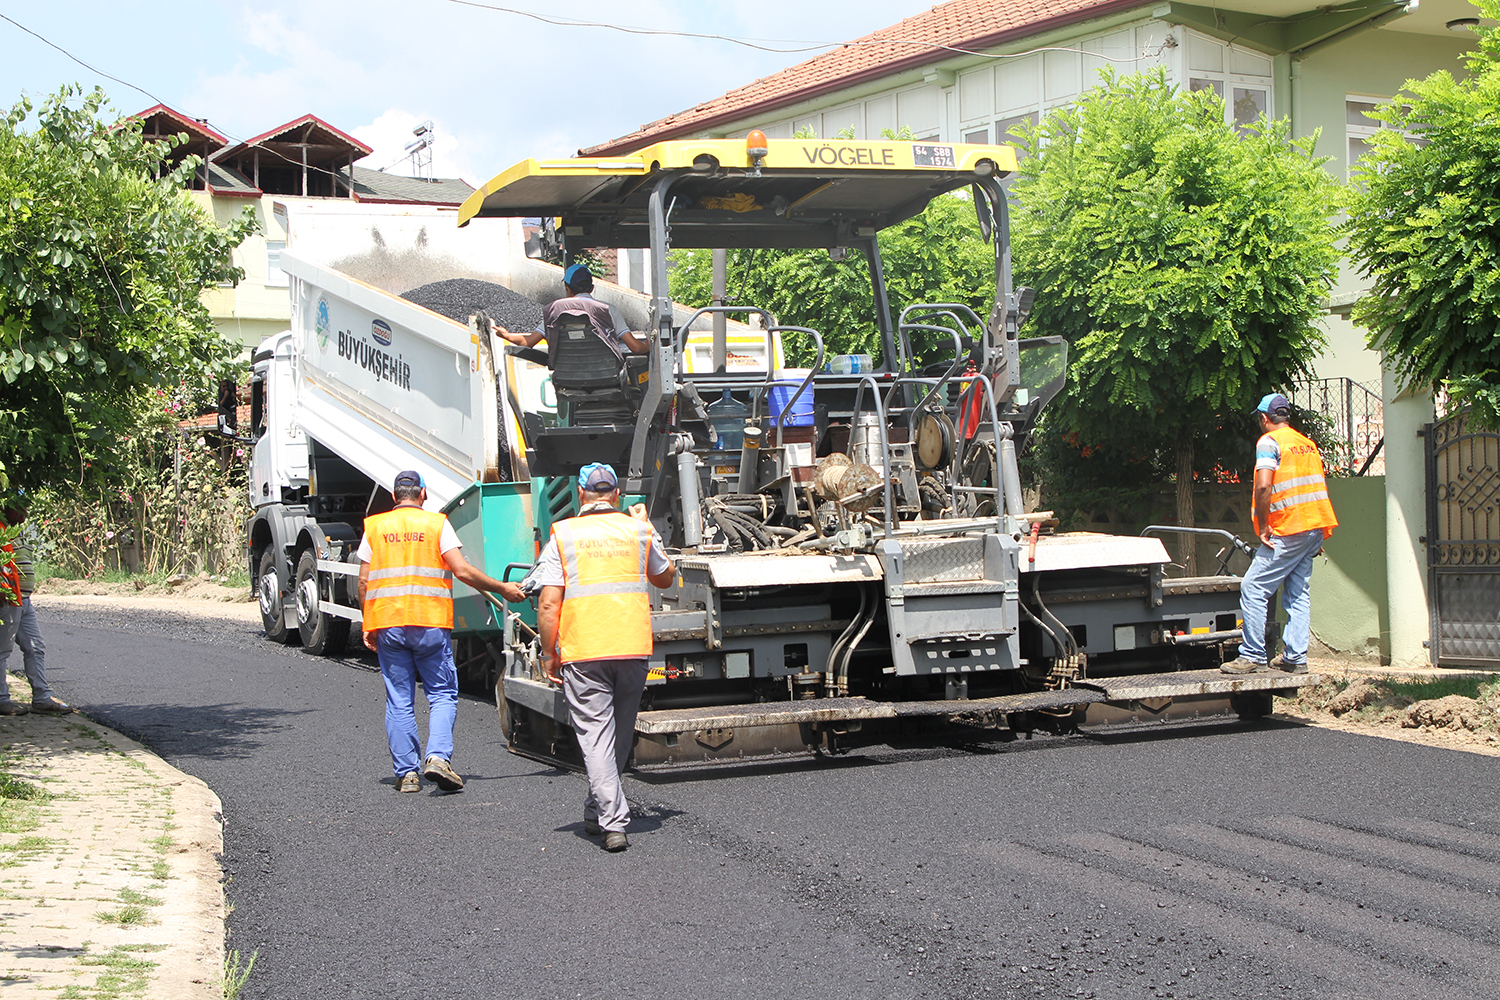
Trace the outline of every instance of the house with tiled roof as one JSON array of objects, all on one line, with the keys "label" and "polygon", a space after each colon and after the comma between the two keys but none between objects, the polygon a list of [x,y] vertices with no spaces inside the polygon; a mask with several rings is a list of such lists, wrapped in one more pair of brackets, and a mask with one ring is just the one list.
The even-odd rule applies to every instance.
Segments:
[{"label": "house with tiled roof", "polygon": [[[1008,143],[1018,126],[1074,101],[1108,68],[1121,75],[1160,67],[1178,87],[1213,91],[1222,98],[1227,123],[1244,127],[1263,114],[1288,119],[1294,138],[1315,136],[1328,170],[1344,180],[1381,125],[1365,113],[1396,96],[1406,81],[1446,69],[1461,77],[1478,11],[1465,0],[1406,0],[1315,5],[1307,0],[1238,0],[1210,5],[1154,0],[950,0],[780,71],[581,151],[590,156],[617,154],[666,139],[742,137],[752,128],[782,139],[808,129],[818,137],[879,138],[885,130],[909,129],[916,140]],[[1292,389],[1299,404],[1319,410],[1346,441],[1361,471],[1384,479],[1345,480],[1350,518],[1369,556],[1349,555],[1314,591],[1314,618],[1347,649],[1363,650],[1403,664],[1426,662],[1428,640],[1447,627],[1425,601],[1408,598],[1427,589],[1427,508],[1421,428],[1433,419],[1433,401],[1401,395],[1347,312],[1367,282],[1347,267],[1329,299],[1327,349],[1313,363],[1318,379]]]},{"label": "house with tiled roof", "polygon": [[457,229],[457,209],[474,189],[460,179],[406,177],[356,165],[372,151],[370,146],[309,113],[246,140],[236,141],[198,120],[160,104],[132,117],[141,121],[144,137],[184,136],[184,141],[170,152],[169,163],[194,154],[203,160],[187,184],[193,195],[223,225],[250,206],[261,228],[233,252],[246,277],[239,284],[209,290],[204,299],[223,336],[249,349],[290,324],[290,304],[286,277],[278,265],[280,252],[288,248],[319,263],[344,266],[356,276],[399,292],[442,276],[470,275],[496,253],[505,233],[493,227]]}]

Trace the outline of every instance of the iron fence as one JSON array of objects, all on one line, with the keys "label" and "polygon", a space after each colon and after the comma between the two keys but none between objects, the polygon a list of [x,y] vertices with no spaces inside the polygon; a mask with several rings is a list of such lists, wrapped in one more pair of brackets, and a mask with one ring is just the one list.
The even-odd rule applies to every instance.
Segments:
[{"label": "iron fence", "polygon": [[1374,388],[1348,378],[1326,378],[1294,383],[1286,394],[1293,405],[1300,410],[1307,431],[1319,441],[1327,474],[1335,476],[1383,475],[1383,403],[1378,384]]}]

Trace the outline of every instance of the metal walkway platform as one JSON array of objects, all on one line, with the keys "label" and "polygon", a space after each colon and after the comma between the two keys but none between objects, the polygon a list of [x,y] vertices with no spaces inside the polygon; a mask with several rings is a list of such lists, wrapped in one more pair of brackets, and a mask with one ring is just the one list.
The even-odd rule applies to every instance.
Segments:
[{"label": "metal walkway platform", "polygon": [[1085,680],[1070,688],[977,699],[883,702],[857,697],[775,702],[640,712],[635,730],[646,737],[720,729],[748,728],[808,723],[876,720],[906,717],[961,716],[988,713],[1013,713],[1054,710],[1098,704],[1118,704],[1157,699],[1227,696],[1251,692],[1286,691],[1321,682],[1317,674],[1293,674],[1277,671],[1232,676],[1212,669]]}]

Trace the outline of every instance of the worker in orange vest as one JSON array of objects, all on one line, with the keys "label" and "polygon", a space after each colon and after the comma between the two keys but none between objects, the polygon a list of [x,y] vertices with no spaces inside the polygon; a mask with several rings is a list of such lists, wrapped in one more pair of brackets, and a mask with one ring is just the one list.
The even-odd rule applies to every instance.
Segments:
[{"label": "worker in orange vest", "polygon": [[453,624],[452,577],[477,590],[493,592],[514,603],[526,599],[519,585],[494,579],[471,565],[463,556],[457,536],[444,514],[423,509],[427,496],[424,478],[416,471],[403,471],[395,477],[392,493],[396,503],[393,510],[366,518],[358,556],[360,561],[359,594],[363,611],[364,644],[378,655],[387,695],[385,722],[398,791],[419,792],[418,761],[419,740],[414,710],[415,683],[419,675],[429,703],[429,734],[420,774],[446,791],[462,790],[464,780],[451,766],[458,689],[450,635]]},{"label": "worker in orange vest", "polygon": [[620,492],[615,470],[605,463],[586,465],[578,475],[580,514],[553,525],[551,537],[530,577],[541,589],[538,617],[544,668],[550,681],[562,684],[590,783],[584,809],[585,832],[604,836],[603,848],[614,853],[628,848],[629,806],[619,777],[629,760],[653,639],[648,584],[660,588],[670,585],[676,572],[641,504],[632,506],[628,515],[617,510]]},{"label": "worker in orange vest", "polygon": [[1253,491],[1253,518],[1261,543],[1241,584],[1242,642],[1238,658],[1222,665],[1222,672],[1240,674],[1267,669],[1266,627],[1268,606],[1278,587],[1285,585],[1285,603],[1289,619],[1283,633],[1284,653],[1269,665],[1288,672],[1306,673],[1310,631],[1310,581],[1314,559],[1338,523],[1330,501],[1321,456],[1315,443],[1289,426],[1290,403],[1282,394],[1272,392],[1262,399],[1256,410],[1261,433],[1256,448]]}]

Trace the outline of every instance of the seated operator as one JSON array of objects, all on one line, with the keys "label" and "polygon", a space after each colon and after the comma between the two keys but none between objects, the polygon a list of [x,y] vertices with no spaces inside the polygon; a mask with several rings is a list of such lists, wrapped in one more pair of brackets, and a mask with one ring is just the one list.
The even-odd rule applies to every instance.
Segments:
[{"label": "seated operator", "polygon": [[494,332],[508,343],[522,347],[532,347],[545,338],[549,346],[549,367],[555,367],[558,322],[564,316],[581,316],[586,318],[592,331],[603,340],[623,363],[626,347],[631,353],[644,354],[648,348],[646,340],[631,332],[616,308],[592,297],[593,276],[584,264],[573,264],[565,271],[564,282],[570,296],[553,301],[545,307],[542,323],[536,331],[525,334],[509,331],[495,325]]}]

